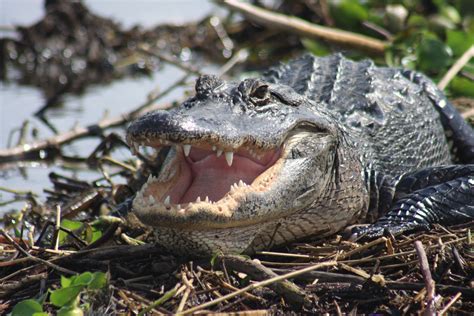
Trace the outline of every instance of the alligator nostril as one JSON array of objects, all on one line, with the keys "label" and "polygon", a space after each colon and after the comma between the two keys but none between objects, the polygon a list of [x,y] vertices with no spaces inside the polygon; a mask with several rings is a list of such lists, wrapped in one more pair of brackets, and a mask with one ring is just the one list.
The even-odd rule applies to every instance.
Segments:
[{"label": "alligator nostril", "polygon": [[199,97],[205,97],[212,94],[215,90],[224,84],[224,81],[216,76],[212,75],[201,75],[196,81],[195,89],[196,91],[196,95]]}]

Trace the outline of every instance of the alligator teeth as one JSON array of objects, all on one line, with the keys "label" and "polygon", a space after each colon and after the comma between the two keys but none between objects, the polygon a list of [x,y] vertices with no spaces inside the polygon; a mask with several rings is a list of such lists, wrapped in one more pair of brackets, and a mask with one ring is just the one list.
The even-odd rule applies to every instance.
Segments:
[{"label": "alligator teeth", "polygon": [[231,191],[235,191],[239,189],[239,184],[238,183],[234,183],[231,187]]},{"label": "alligator teeth", "polygon": [[223,151],[222,149],[217,149],[216,155],[218,156],[216,157],[220,157],[222,155]]},{"label": "alligator teeth", "polygon": [[169,195],[165,198],[164,203],[167,207],[168,206],[170,205],[170,196]]},{"label": "alligator teeth", "polygon": [[141,189],[140,191],[138,191],[137,195],[135,200],[141,202],[143,198],[143,193]]},{"label": "alligator teeth", "polygon": [[155,200],[153,196],[151,194],[149,197],[149,203],[151,204],[155,204],[156,201]]},{"label": "alligator teeth", "polygon": [[164,145],[165,145],[165,146],[169,144],[167,140],[162,139],[158,139],[159,144]]},{"label": "alligator teeth", "polygon": [[247,185],[241,180],[240,179],[238,184],[240,187],[244,187]]},{"label": "alligator teeth", "polygon": [[233,152],[225,152],[225,158],[229,167],[232,166],[233,158]]},{"label": "alligator teeth", "polygon": [[201,202],[201,198],[199,195],[196,200],[196,204],[197,203]]},{"label": "alligator teeth", "polygon": [[252,149],[250,149],[249,152],[252,157],[256,159],[257,159],[257,155],[255,151]]},{"label": "alligator teeth", "polygon": [[181,210],[181,204],[177,204],[177,209],[180,210]]},{"label": "alligator teeth", "polygon": [[217,148],[214,144],[212,147],[212,151],[216,151]]},{"label": "alligator teeth", "polygon": [[191,149],[191,145],[187,144],[183,145],[183,147],[184,153],[186,157],[189,156],[190,151]]},{"label": "alligator teeth", "polygon": [[210,197],[206,196],[205,201],[207,203],[209,203],[209,198]]}]

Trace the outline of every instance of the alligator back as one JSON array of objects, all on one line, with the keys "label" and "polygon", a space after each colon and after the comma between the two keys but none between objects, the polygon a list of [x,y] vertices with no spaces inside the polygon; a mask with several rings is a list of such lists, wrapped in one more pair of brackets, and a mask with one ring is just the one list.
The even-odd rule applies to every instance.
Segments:
[{"label": "alligator back", "polygon": [[349,139],[355,147],[359,149],[362,163],[377,171],[393,175],[397,175],[424,167],[451,163],[451,159],[445,134],[437,111],[424,86],[414,83],[404,71],[399,69],[377,67],[369,60],[358,62],[351,61],[339,54],[322,58],[306,55],[287,64],[272,69],[267,72],[264,79],[270,82],[287,85],[314,102],[313,106],[323,108],[333,114],[341,129],[346,131]]}]

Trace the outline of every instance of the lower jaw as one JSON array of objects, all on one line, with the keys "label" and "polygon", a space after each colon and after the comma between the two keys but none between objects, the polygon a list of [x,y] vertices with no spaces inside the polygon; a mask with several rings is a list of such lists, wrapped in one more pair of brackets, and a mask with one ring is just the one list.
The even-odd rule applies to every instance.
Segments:
[{"label": "lower jaw", "polygon": [[260,242],[256,244],[256,239],[262,233],[268,236],[274,229],[275,223],[269,223],[265,225],[257,224],[234,227],[222,229],[222,228],[199,231],[178,230],[174,228],[161,227],[154,230],[156,242],[174,253],[184,255],[203,256],[207,256],[222,252],[228,254],[234,254],[251,253],[266,246]]}]

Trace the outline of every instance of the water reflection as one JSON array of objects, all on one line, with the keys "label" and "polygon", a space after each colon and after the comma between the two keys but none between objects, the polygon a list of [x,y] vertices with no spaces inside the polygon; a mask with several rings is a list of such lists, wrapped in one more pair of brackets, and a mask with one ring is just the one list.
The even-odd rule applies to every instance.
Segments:
[{"label": "water reflection", "polygon": [[[105,86],[97,86],[89,89],[82,95],[65,95],[59,105],[48,109],[47,116],[49,127],[33,114],[38,112],[47,100],[36,87],[18,85],[13,81],[19,77],[13,69],[9,74],[10,82],[0,81],[0,148],[6,148],[10,139],[14,144],[18,141],[19,129],[25,121],[29,124],[28,132],[25,136],[28,141],[47,138],[54,135],[55,129],[59,132],[67,131],[78,125],[83,126],[94,123],[104,117],[112,117],[131,110],[145,101],[148,93],[158,88],[165,89],[184,73],[173,66],[165,65],[159,72],[147,77],[125,78]],[[150,27],[157,24],[173,22],[182,23],[200,19],[208,14],[214,8],[209,1],[107,1],[95,0],[84,2],[97,14],[113,18],[126,28],[139,24],[145,27]],[[99,174],[79,165],[67,166],[62,163],[22,163],[13,165],[3,165],[0,171],[0,187],[29,190],[42,196],[43,189],[51,186],[47,177],[50,172],[56,172],[86,180],[96,179]],[[33,0],[1,0],[0,5],[0,26],[29,25],[39,20],[43,15],[44,10],[41,1]],[[91,152],[98,143],[97,139],[85,139],[65,147],[65,154],[84,156]],[[21,207],[18,203],[5,205],[1,205],[1,201],[8,201],[12,196],[0,191],[0,212]],[[177,98],[183,90],[179,89],[159,102],[168,102]],[[84,69],[85,64],[78,61],[72,66],[78,71]],[[190,50],[183,50],[181,54],[183,59],[189,59],[191,54]],[[14,36],[14,32],[3,29],[0,36]],[[126,158],[129,153],[122,151],[118,153],[120,159]],[[42,58],[49,59],[48,50],[44,50]],[[67,57],[68,52],[64,49],[63,56]],[[117,132],[123,132],[119,128]]]}]

